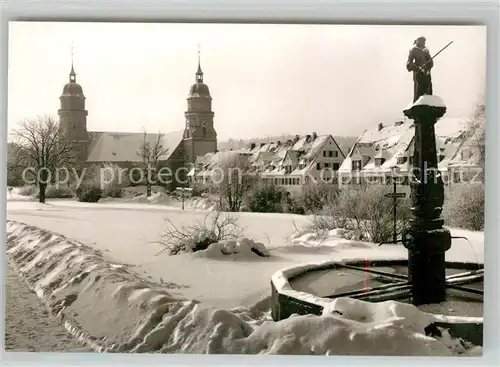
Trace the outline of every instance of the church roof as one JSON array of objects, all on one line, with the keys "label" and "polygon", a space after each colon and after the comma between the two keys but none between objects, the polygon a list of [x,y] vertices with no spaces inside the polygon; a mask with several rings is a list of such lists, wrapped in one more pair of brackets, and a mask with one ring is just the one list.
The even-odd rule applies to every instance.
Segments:
[{"label": "church roof", "polygon": [[209,98],[211,99],[209,88],[206,84],[202,83],[194,83],[190,88],[188,98]]},{"label": "church roof", "polygon": [[[137,153],[144,139],[144,133],[103,132],[89,132],[90,142],[89,149],[89,153],[87,161],[92,162],[140,162],[141,158]],[[176,149],[182,141],[183,137],[183,130],[162,134],[161,144],[169,151],[159,160],[168,160],[170,156]],[[147,133],[146,136],[147,141],[154,145],[158,136],[156,133]]]},{"label": "church roof", "polygon": [[75,97],[85,98],[81,85],[75,82],[70,82],[65,85],[62,92],[61,97],[66,97],[70,96]]}]

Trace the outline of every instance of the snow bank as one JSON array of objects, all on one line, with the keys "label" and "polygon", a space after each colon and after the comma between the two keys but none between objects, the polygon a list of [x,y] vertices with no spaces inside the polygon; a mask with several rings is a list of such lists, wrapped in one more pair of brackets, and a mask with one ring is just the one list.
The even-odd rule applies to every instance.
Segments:
[{"label": "snow bank", "polygon": [[193,253],[193,257],[200,257],[216,259],[231,257],[233,259],[251,259],[259,257],[269,257],[270,255],[265,245],[247,238],[243,238],[238,240],[230,240],[213,243],[205,250],[198,251]]},{"label": "snow bank", "polygon": [[162,315],[161,311],[184,300],[166,291],[178,288],[175,284],[164,283],[160,285],[140,278],[125,265],[112,263],[104,257],[102,253],[89,247],[44,230],[18,222],[7,221],[7,253],[9,261],[25,281],[46,304],[52,313],[60,317],[69,331],[77,337],[82,339],[94,349],[100,349],[105,345],[123,345],[152,326],[155,319]]},{"label": "snow bank", "polygon": [[35,199],[35,195],[31,195],[29,196],[20,194],[21,189],[24,189],[21,187],[9,187],[7,190],[7,200],[26,201],[31,201]]},{"label": "snow bank", "polygon": [[[182,205],[182,199],[178,197],[169,195],[163,192],[153,192],[150,197],[147,197],[146,194],[139,194],[130,199],[131,201],[137,203],[147,203],[156,204],[179,207]],[[192,198],[184,198],[184,207],[187,209],[199,210],[204,211],[211,211],[216,210],[217,204],[210,200],[206,198],[200,197],[196,197]]]},{"label": "snow bank", "polygon": [[[323,299],[325,315],[294,316],[279,322],[269,321],[269,315],[257,308],[225,310],[209,307],[193,300],[185,300],[175,295],[176,285],[167,283],[157,284],[142,279],[125,265],[112,263],[98,251],[47,231],[18,222],[7,221],[7,253],[10,262],[28,284],[56,315],[60,316],[69,331],[97,351],[106,352],[130,352],[262,354],[393,355],[447,355],[464,354],[464,345],[450,339],[425,336],[424,326],[431,316],[421,312],[409,305],[401,305],[396,302],[375,305],[357,300],[339,299],[333,302]],[[280,291],[286,293],[289,275],[307,267],[302,266],[274,275],[273,282],[281,277]]]},{"label": "snow bank", "polygon": [[376,246],[372,243],[366,242],[358,240],[359,234],[355,231],[339,228],[328,231],[314,231],[307,228],[299,230],[291,236],[291,240],[292,244],[307,247],[317,247],[322,246],[334,248],[336,250],[355,249],[371,249]]}]

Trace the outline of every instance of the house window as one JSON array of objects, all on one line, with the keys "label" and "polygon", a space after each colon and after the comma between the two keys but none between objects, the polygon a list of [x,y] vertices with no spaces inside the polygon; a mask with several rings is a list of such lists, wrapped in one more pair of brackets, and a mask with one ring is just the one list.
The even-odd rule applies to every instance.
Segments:
[{"label": "house window", "polygon": [[340,164],[338,163],[333,163],[333,169],[334,171],[338,171],[340,167]]},{"label": "house window", "polygon": [[324,167],[326,168],[330,168],[330,163],[326,162],[328,163],[324,163]]},{"label": "house window", "polygon": [[385,159],[383,158],[376,158],[375,160],[375,164],[376,166],[380,166],[384,163]]},{"label": "house window", "polygon": [[328,151],[328,155],[329,157],[333,157],[333,151]]},{"label": "house window", "polygon": [[316,165],[316,169],[319,170],[321,170],[321,163],[317,163]]},{"label": "house window", "polygon": [[397,164],[400,164],[398,165],[406,163],[407,159],[407,157],[403,156],[402,157],[398,157],[397,160]]},{"label": "house window", "polygon": [[334,151],[333,154],[334,157],[338,157],[338,153],[340,153],[338,151]]},{"label": "house window", "polygon": [[438,157],[439,161],[440,162],[444,160],[445,159],[445,155],[444,154],[440,154]]},{"label": "house window", "polygon": [[205,137],[207,132],[207,131],[206,127],[203,127],[202,129],[202,133],[203,137]]},{"label": "house window", "polygon": [[327,155],[327,151],[323,151],[323,157],[326,157]]},{"label": "house window", "polygon": [[467,150],[465,150],[461,152],[461,160],[464,161],[469,159],[470,157],[470,152]]},{"label": "house window", "polygon": [[352,163],[352,170],[355,171],[360,171],[361,169],[361,160],[354,160]]}]

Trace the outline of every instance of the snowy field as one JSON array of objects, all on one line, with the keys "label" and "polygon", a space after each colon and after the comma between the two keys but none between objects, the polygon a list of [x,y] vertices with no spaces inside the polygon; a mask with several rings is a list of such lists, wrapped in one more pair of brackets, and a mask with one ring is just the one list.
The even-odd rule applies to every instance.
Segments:
[{"label": "snowy field", "polygon": [[[323,242],[316,242],[307,235],[291,240],[296,228],[308,224],[311,218],[303,216],[283,214],[237,213],[239,225],[245,227],[245,236],[262,243],[268,248],[272,256],[268,258],[247,258],[231,257],[215,259],[199,258],[187,253],[170,257],[167,253],[157,254],[164,248],[154,242],[160,240],[166,217],[178,226],[187,225],[204,219],[206,212],[145,204],[82,203],[59,200],[43,204],[25,201],[7,201],[7,219],[38,226],[103,251],[111,260],[135,266],[137,272],[151,277],[156,281],[166,281],[175,283],[183,287],[179,292],[185,297],[209,303],[218,307],[250,306],[270,295],[269,279],[277,271],[303,262],[320,262],[340,254],[344,256],[367,257],[406,258],[406,250],[400,245],[386,245],[379,247],[372,244],[345,240],[335,236]],[[453,235],[469,237],[472,244],[460,239],[454,240],[452,248],[447,253],[447,261],[484,262],[483,233],[458,230],[452,230]]]},{"label": "snowy field", "polygon": [[[7,219],[32,225],[57,233],[100,252],[107,262],[127,264],[132,271],[141,275],[153,284],[164,284],[170,299],[179,300],[176,308],[168,310],[174,324],[162,322],[149,334],[142,335],[145,339],[137,351],[152,350],[166,352],[225,353],[335,354],[442,355],[456,354],[456,348],[450,348],[450,341],[437,341],[422,334],[420,317],[429,317],[410,306],[414,313],[412,321],[398,322],[409,310],[397,303],[388,305],[385,311],[364,304],[350,305],[358,308],[358,314],[348,318],[308,316],[296,317],[277,323],[267,323],[269,316],[262,316],[262,312],[269,311],[270,279],[277,271],[303,263],[327,261],[337,257],[348,258],[406,258],[406,250],[400,245],[377,246],[373,244],[345,240],[334,234],[324,241],[316,241],[311,234],[294,237],[295,230],[309,223],[309,217],[283,214],[236,213],[239,225],[245,227],[245,236],[262,243],[269,249],[270,257],[251,256],[247,253],[217,257],[186,254],[170,256],[165,253],[158,255],[162,247],[154,242],[160,238],[166,217],[178,226],[189,225],[204,218],[207,213],[199,210],[181,210],[177,208],[148,204],[88,203],[60,200],[51,201],[47,204],[15,200],[7,202]],[[471,242],[456,239],[447,255],[449,261],[484,261],[483,233],[452,229],[452,235],[468,237]],[[371,322],[361,325],[356,320],[361,312]],[[147,317],[138,311],[138,315],[129,319],[131,329],[134,320],[143,320]],[[154,340],[161,334],[166,340],[161,348]],[[397,338],[402,342],[388,347],[380,347]],[[200,336],[213,331],[214,337],[208,340]],[[342,342],[343,348],[331,347]],[[35,269],[40,268],[33,263],[29,267]],[[12,251],[23,251],[22,246]],[[21,230],[14,225],[12,231]],[[234,309],[244,310],[238,314]],[[72,277],[68,284],[75,283]],[[318,339],[312,338],[318,332]]]}]

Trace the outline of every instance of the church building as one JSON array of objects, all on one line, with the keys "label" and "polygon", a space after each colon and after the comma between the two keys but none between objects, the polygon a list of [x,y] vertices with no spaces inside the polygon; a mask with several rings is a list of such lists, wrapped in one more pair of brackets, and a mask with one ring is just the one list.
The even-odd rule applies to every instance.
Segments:
[{"label": "church building", "polygon": [[[72,64],[69,76],[69,81],[64,87],[60,98],[59,121],[62,136],[72,142],[73,153],[77,161],[77,166],[86,168],[88,176],[95,178],[100,168],[107,164],[113,164],[125,169],[129,170],[140,165],[142,161],[139,151],[145,139],[152,144],[157,141],[159,134],[151,133],[138,133],[95,131],[88,131],[87,126],[88,112],[85,108],[85,97],[82,86],[77,83],[75,70]],[[204,83],[200,60],[198,55],[198,67],[195,77],[195,83],[190,87],[187,99],[187,109],[185,113],[185,130],[161,132],[161,143],[166,152],[159,160],[159,166],[169,168],[168,172],[172,172],[172,178],[166,188],[172,190],[183,183],[186,174],[195,162],[197,156],[203,156],[208,153],[214,153],[217,149],[217,136],[214,126],[214,113],[212,109],[212,100],[208,86]]]}]

